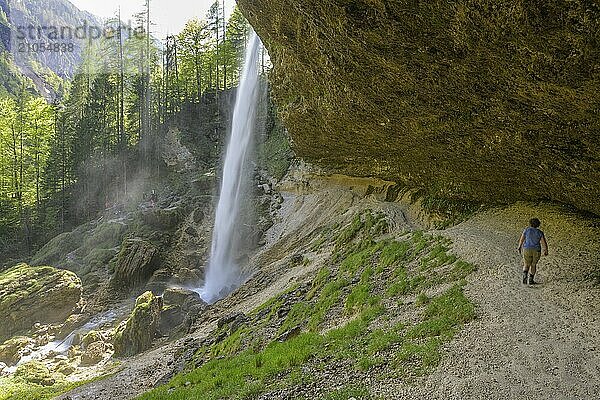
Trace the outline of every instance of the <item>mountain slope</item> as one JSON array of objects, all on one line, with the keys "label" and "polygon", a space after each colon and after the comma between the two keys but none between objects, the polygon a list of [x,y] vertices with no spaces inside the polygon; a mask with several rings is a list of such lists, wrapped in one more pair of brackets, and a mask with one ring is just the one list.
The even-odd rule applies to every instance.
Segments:
[{"label": "mountain slope", "polygon": [[81,61],[83,49],[90,34],[90,27],[97,27],[102,28],[102,22],[92,14],[80,10],[67,0],[30,0],[14,1],[0,0],[0,33],[3,44],[3,52],[9,52],[12,56],[14,63],[22,73],[33,81],[39,93],[48,98],[54,98],[62,80],[72,78]]}]

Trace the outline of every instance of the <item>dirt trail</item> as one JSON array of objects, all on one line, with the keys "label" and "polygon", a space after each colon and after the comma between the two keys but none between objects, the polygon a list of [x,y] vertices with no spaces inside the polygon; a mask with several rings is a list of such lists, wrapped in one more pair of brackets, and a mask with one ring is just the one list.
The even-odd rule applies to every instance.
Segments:
[{"label": "dirt trail", "polygon": [[[597,399],[600,393],[600,289],[584,282],[589,272],[600,269],[600,261],[595,257],[600,251],[599,229],[556,207],[517,204],[506,209],[484,212],[470,220],[440,233],[453,240],[455,253],[479,266],[479,270],[470,277],[465,291],[477,307],[478,318],[466,326],[446,348],[440,365],[433,374],[410,386],[381,388],[380,392],[386,398],[411,399]],[[517,239],[527,220],[534,215],[540,218],[550,246],[550,255],[542,259],[539,265],[537,279],[543,283],[533,287],[521,285],[520,258],[515,249]]]}]

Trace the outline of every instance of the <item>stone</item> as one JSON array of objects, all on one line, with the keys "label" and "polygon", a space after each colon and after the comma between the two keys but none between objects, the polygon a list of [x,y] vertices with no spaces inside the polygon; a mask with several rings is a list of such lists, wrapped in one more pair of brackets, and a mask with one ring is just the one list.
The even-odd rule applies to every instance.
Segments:
[{"label": "stone", "polygon": [[115,330],[113,337],[114,350],[116,356],[129,356],[137,354],[150,348],[159,328],[161,310],[163,305],[163,301],[162,297],[157,297],[149,291],[144,293],[137,298],[135,306],[129,318],[118,326]]},{"label": "stone", "polygon": [[67,337],[70,333],[74,331],[76,327],[81,326],[85,322],[82,314],[71,314],[66,320],[60,327],[56,336],[56,339],[63,339]]},{"label": "stone", "polygon": [[184,321],[185,317],[185,313],[182,311],[182,307],[179,305],[169,305],[163,309],[161,313],[160,320],[159,330],[161,334],[165,335],[169,335],[182,325]]},{"label": "stone", "polygon": [[299,335],[301,331],[301,326],[297,326],[281,334],[277,339],[278,342],[284,342],[290,339]]},{"label": "stone", "polygon": [[203,301],[198,293],[187,289],[181,288],[168,288],[163,294],[163,300],[166,305],[177,305],[182,306],[186,305],[186,304],[190,306],[195,303],[202,303]]},{"label": "stone", "polygon": [[5,340],[17,333],[29,330],[37,322],[46,324],[62,322],[76,309],[81,299],[81,280],[72,272],[47,266],[34,267],[25,264],[21,264],[0,273],[0,333],[0,341]]},{"label": "stone", "polygon": [[186,268],[181,268],[176,275],[179,279],[181,285],[194,287],[199,283],[201,279],[199,274],[194,270]]},{"label": "stone", "polygon": [[202,303],[194,305],[190,308],[186,314],[182,325],[182,329],[186,331],[195,323],[199,316],[206,308],[208,304]]},{"label": "stone", "polygon": [[84,351],[91,344],[96,342],[100,342],[104,341],[104,338],[100,332],[93,330],[89,332],[81,339],[81,346]]},{"label": "stone", "polygon": [[[185,330],[190,327],[185,322],[187,320],[193,319],[208,306],[201,298],[199,294],[191,290],[179,288],[168,288],[163,295],[163,299],[165,306],[161,314],[160,332],[165,335],[169,335],[181,328]],[[187,317],[190,313],[194,315]]]},{"label": "stone", "polygon": [[165,290],[167,290],[173,280],[173,273],[166,269],[159,269],[154,272],[152,276],[148,281],[146,285],[146,289],[152,291],[156,295],[162,295]]},{"label": "stone", "polygon": [[198,233],[196,229],[192,226],[188,226],[185,230],[185,233],[192,237],[196,238],[198,237]]},{"label": "stone", "polygon": [[80,345],[76,344],[78,345],[73,344],[68,350],[68,354],[69,360],[72,360],[80,356],[82,353]]},{"label": "stone", "polygon": [[107,345],[101,341],[97,341],[89,344],[83,353],[81,357],[81,366],[88,366],[95,365],[102,361],[107,351]]},{"label": "stone", "polygon": [[10,339],[4,342],[0,347],[0,362],[2,362],[9,366],[15,365],[19,361],[23,355],[23,351],[30,345],[35,342],[30,338],[22,336],[18,336]]},{"label": "stone", "polygon": [[82,225],[71,232],[64,233],[51,240],[35,254],[32,260],[32,265],[52,265],[75,272],[79,276],[83,276],[106,265],[116,255],[116,250],[123,239],[127,226],[119,221],[107,221],[101,220]]},{"label": "stone", "polygon": [[245,323],[249,321],[249,318],[242,312],[240,312],[235,314],[229,315],[219,319],[217,322],[217,326],[219,329],[225,326],[225,325],[229,325],[229,331],[232,333],[236,331]]},{"label": "stone", "polygon": [[182,218],[180,207],[171,207],[169,208],[153,208],[146,210],[142,213],[142,220],[148,225],[154,228],[164,231],[172,230],[174,228],[178,226]]},{"label": "stone", "polygon": [[72,374],[72,373],[76,371],[76,367],[74,366],[66,360],[60,359],[60,361],[59,361],[54,369],[57,372],[66,376],[68,376]]},{"label": "stone", "polygon": [[133,288],[146,283],[155,271],[159,268],[158,251],[154,245],[147,241],[139,238],[124,241],[118,256],[115,272],[111,279],[111,286],[116,287]]}]

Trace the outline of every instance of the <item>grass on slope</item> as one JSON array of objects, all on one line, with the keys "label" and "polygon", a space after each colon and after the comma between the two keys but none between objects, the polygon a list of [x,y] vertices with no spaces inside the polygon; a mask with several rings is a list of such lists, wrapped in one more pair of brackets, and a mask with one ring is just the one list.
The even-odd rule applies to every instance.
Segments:
[{"label": "grass on slope", "polygon": [[[429,373],[440,361],[440,345],[452,338],[461,326],[474,318],[474,308],[463,292],[464,279],[475,267],[448,254],[448,240],[425,235],[419,232],[406,235],[403,240],[373,239],[387,230],[383,215],[374,215],[368,211],[359,215],[341,231],[331,230],[325,241],[334,249],[329,261],[307,285],[293,287],[268,301],[249,314],[251,321],[236,327],[224,326],[214,334],[218,341],[200,349],[196,356],[197,368],[175,376],[169,383],[139,397],[143,399],[250,399],[275,391],[292,391],[296,399],[308,396],[295,391],[312,383],[323,389],[322,393],[311,393],[310,398],[337,399],[352,397],[372,398],[367,387],[356,384],[362,375],[382,380],[392,377],[407,379]],[[341,377],[342,389],[328,389],[323,373],[332,366],[342,368],[335,373]],[[344,376],[359,376],[357,381],[344,381]],[[295,332],[283,339],[281,334]]]},{"label": "grass on slope", "polygon": [[92,381],[67,382],[65,381],[60,381],[50,386],[45,386],[27,381],[23,379],[12,377],[4,377],[0,379],[0,400],[41,400],[52,399],[60,395],[87,383]]}]

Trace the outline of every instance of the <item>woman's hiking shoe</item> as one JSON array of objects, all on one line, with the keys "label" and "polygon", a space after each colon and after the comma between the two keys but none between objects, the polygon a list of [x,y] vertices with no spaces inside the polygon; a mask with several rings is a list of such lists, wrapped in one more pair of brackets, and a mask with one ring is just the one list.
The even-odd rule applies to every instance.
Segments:
[{"label": "woman's hiking shoe", "polygon": [[525,284],[527,284],[528,278],[528,273],[529,272],[525,271],[523,273],[522,283]]},{"label": "woman's hiking shoe", "polygon": [[528,283],[529,285],[533,285],[537,284],[534,280],[534,275],[532,275],[530,274],[528,278]]}]

